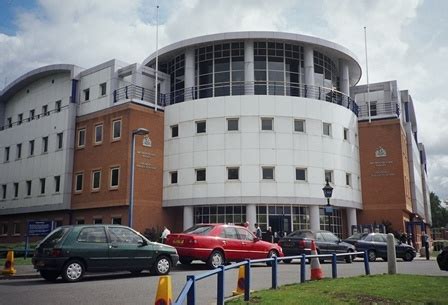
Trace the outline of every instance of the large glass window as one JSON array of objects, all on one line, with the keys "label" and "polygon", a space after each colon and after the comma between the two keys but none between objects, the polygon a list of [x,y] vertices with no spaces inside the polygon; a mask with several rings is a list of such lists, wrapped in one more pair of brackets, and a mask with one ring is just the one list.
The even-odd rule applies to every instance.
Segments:
[{"label": "large glass window", "polygon": [[314,51],[314,63],[315,81],[315,85],[331,89],[335,88],[335,89],[339,90],[339,86],[338,71],[333,61],[328,57],[317,51]]},{"label": "large glass window", "polygon": [[326,215],[325,210],[324,208],[320,208],[320,229],[323,230],[327,230],[332,232],[337,236],[340,238],[342,237],[342,219],[341,212],[340,210],[333,207],[331,213],[327,214]]},{"label": "large glass window", "polygon": [[210,206],[200,206],[194,207],[194,224],[207,223],[216,223],[239,224],[243,224],[246,220],[246,207],[239,205],[214,205]]},{"label": "large glass window", "polygon": [[[171,95],[169,99],[172,103],[176,103],[184,101],[185,71],[185,55],[181,54],[170,61],[161,65],[161,71],[162,71],[170,75],[170,89]],[[193,90],[187,90],[188,98],[192,98]]]}]

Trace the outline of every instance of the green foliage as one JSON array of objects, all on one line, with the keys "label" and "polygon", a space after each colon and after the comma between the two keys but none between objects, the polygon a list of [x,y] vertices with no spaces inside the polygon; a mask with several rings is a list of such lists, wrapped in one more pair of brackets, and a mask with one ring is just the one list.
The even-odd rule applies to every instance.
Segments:
[{"label": "green foliage", "polygon": [[431,191],[430,196],[430,202],[432,218],[432,227],[438,228],[439,227],[448,227],[448,209],[445,208],[441,206],[441,201],[437,195]]}]

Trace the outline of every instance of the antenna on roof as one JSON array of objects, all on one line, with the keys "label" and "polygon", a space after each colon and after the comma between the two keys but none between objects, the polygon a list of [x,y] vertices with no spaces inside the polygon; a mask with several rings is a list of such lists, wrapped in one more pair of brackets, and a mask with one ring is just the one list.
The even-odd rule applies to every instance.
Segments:
[{"label": "antenna on roof", "polygon": [[366,70],[367,88],[367,99],[368,113],[369,123],[371,123],[371,118],[370,99],[370,95],[369,82],[368,63],[367,44],[367,35],[366,28],[364,25],[364,29],[365,47],[366,65]]}]

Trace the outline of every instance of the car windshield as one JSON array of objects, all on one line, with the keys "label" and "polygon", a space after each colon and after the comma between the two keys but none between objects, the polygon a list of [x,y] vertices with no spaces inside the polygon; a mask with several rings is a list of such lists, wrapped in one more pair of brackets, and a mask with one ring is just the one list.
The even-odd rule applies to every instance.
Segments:
[{"label": "car windshield", "polygon": [[215,226],[207,225],[197,225],[190,228],[183,232],[184,234],[203,235],[207,235],[214,227]]},{"label": "car windshield", "polygon": [[67,227],[61,227],[56,229],[48,235],[47,236],[40,244],[42,246],[51,247],[58,243],[65,235],[69,230],[71,228]]},{"label": "car windshield", "polygon": [[361,239],[367,235],[368,234],[357,232],[359,233],[355,233],[346,239],[350,240],[357,240]]},{"label": "car windshield", "polygon": [[308,231],[295,231],[286,236],[288,237],[299,238],[308,238],[313,239],[313,235],[312,232]]}]

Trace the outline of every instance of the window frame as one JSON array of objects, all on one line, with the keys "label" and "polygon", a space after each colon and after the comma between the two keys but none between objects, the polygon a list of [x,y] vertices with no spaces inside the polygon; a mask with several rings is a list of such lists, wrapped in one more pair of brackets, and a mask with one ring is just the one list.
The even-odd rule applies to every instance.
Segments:
[{"label": "window frame", "polygon": [[14,182],[13,185],[14,191],[13,195],[13,199],[17,199],[19,196],[19,184],[18,182]]},{"label": "window frame", "polygon": [[[110,167],[109,176],[110,174],[109,185],[109,189],[114,190],[119,188],[120,184],[120,172],[121,170],[119,166],[112,166],[114,167]],[[116,185],[112,185],[113,175],[113,171],[116,171],[114,170],[118,170],[117,179],[117,183]]]},{"label": "window frame", "polygon": [[[85,147],[86,143],[86,139],[87,131],[86,127],[81,127],[83,128],[78,128],[77,133],[77,148],[81,148]],[[83,139],[83,143],[81,144],[80,145],[80,140]],[[84,134],[82,138],[80,136],[81,132],[82,133]]]},{"label": "window frame", "polygon": [[324,179],[326,182],[327,178],[327,173],[331,174],[330,175],[329,177],[331,178],[327,180],[329,181],[327,182],[335,184],[334,183],[334,174],[333,170],[324,170]]},{"label": "window frame", "polygon": [[[294,132],[301,133],[305,133],[306,131],[306,120],[304,119],[294,119],[294,123],[292,124],[294,124],[293,129],[294,127]],[[297,130],[296,127],[296,122],[301,122],[302,124],[302,129],[304,130]]]},{"label": "window frame", "polygon": [[55,112],[57,112],[57,113],[61,111],[62,103],[62,102],[63,101],[59,100],[55,102]]},{"label": "window frame", "polygon": [[60,188],[61,176],[59,175],[55,176],[54,177],[54,193],[60,193]]},{"label": "window frame", "polygon": [[46,178],[41,178],[39,179],[40,183],[40,194],[38,195],[44,195],[46,192]]},{"label": "window frame", "polygon": [[99,83],[100,93],[100,97],[106,96],[107,94],[107,82],[105,82],[100,84]]},{"label": "window frame", "polygon": [[5,200],[7,199],[7,184],[2,184],[2,198],[0,199]]},{"label": "window frame", "polygon": [[[117,141],[121,139],[122,131],[122,119],[120,118],[115,118],[117,119],[112,119],[112,141]],[[115,129],[116,131],[115,123],[118,123],[119,121],[119,133],[118,137],[115,137]]]},{"label": "window frame", "polygon": [[5,147],[4,154],[4,162],[9,162],[10,160],[10,146],[6,146],[8,147]]},{"label": "window frame", "polygon": [[[206,120],[201,120],[199,121],[195,121],[196,129],[196,134],[205,134],[207,131]],[[203,124],[204,124],[203,131],[201,130],[203,129],[199,127]]]},{"label": "window frame", "polygon": [[349,129],[347,128],[343,128],[343,137],[344,141],[349,141]]},{"label": "window frame", "polygon": [[[240,131],[239,130],[239,118],[231,117],[233,118],[228,118],[226,119],[227,123],[227,131],[232,132]],[[232,122],[236,122],[236,129],[231,129],[230,127],[230,123]]]},{"label": "window frame", "polygon": [[48,151],[49,137],[47,136],[43,137],[42,138],[42,151],[43,155],[44,153],[48,153]]},{"label": "window frame", "polygon": [[[206,179],[206,168],[199,168],[195,169],[195,174],[196,178],[195,181],[198,182],[204,182],[208,181]],[[204,172],[204,178],[200,180],[198,179],[201,178],[203,177],[199,177],[200,172],[201,173]]]},{"label": "window frame", "polygon": [[62,150],[63,148],[63,132],[59,132],[61,133],[57,133],[57,150]]},{"label": "window frame", "polygon": [[[331,137],[332,135],[332,124],[327,122],[322,122],[322,135],[324,136]],[[328,134],[325,133],[326,130],[325,129],[326,126],[328,126]]]},{"label": "window frame", "polygon": [[[238,181],[240,180],[239,176],[239,171],[240,167],[236,166],[231,166],[227,167],[227,180],[230,181]],[[231,172],[232,170],[236,170],[236,178],[230,178]]]},{"label": "window frame", "polygon": [[35,144],[35,140],[33,139],[34,140],[29,140],[29,156],[34,156]]},{"label": "window frame", "polygon": [[[261,131],[274,131],[274,118],[272,117],[262,117],[260,118],[261,126]],[[269,120],[271,124],[270,129],[265,129],[263,125],[263,122],[267,121],[268,120]]]},{"label": "window frame", "polygon": [[[97,145],[102,143],[104,138],[104,124],[102,123],[98,123],[94,125],[94,144]],[[101,131],[100,140],[97,139],[97,129],[100,128],[101,128]]]},{"label": "window frame", "polygon": [[[297,167],[295,169],[295,181],[298,182],[307,182],[307,168]],[[304,179],[298,179],[298,171],[300,171],[303,170],[304,174]]]},{"label": "window frame", "polygon": [[[74,193],[81,193],[83,191],[84,177],[84,172],[77,172],[76,174],[75,172],[74,187]],[[81,184],[79,190],[78,187],[78,177],[81,177],[81,181],[80,179]]]},{"label": "window frame", "polygon": [[346,173],[345,178],[345,183],[347,187],[352,187],[352,174],[350,173]]},{"label": "window frame", "polygon": [[171,132],[171,138],[175,138],[179,137],[179,126],[177,123],[176,125],[172,125],[170,126]]},{"label": "window frame", "polygon": [[22,157],[22,143],[18,143],[17,145],[16,143],[16,160],[21,159]]},{"label": "window frame", "polygon": [[31,196],[32,192],[32,180],[27,180],[26,183],[26,196],[29,197]]},{"label": "window frame", "polygon": [[[92,170],[91,179],[91,190],[94,191],[99,191],[101,188],[101,169],[94,169],[96,170]],[[98,186],[96,188],[95,185],[95,174],[99,174],[98,182]]]},{"label": "window frame", "polygon": [[90,99],[90,88],[85,88],[87,89],[83,89],[83,95],[84,101],[89,101]]},{"label": "window frame", "polygon": [[[261,169],[262,169],[262,173],[261,174],[262,180],[269,181],[275,181],[275,166],[262,166]],[[272,170],[272,178],[265,178],[265,170]]]},{"label": "window frame", "polygon": [[[169,172],[170,176],[170,184],[178,184],[178,171],[173,171]],[[175,177],[175,182],[173,182],[174,179],[173,178]]]}]

